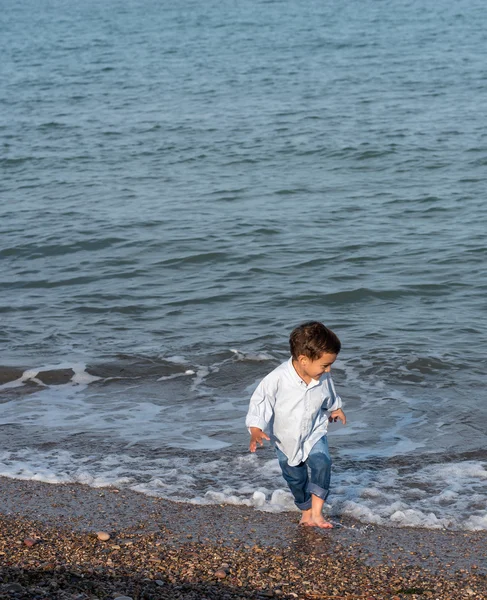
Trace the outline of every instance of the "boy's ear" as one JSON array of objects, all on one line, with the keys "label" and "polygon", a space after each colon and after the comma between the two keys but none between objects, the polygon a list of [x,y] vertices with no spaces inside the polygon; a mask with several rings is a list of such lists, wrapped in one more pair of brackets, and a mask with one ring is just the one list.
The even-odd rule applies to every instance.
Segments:
[{"label": "boy's ear", "polygon": [[308,363],[309,359],[307,356],[303,355],[299,355],[298,360],[299,363],[303,365],[305,365]]}]

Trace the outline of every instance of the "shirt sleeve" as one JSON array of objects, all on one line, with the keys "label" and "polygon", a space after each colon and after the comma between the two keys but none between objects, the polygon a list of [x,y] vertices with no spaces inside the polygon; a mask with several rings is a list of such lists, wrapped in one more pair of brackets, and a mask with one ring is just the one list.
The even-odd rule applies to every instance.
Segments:
[{"label": "shirt sleeve", "polygon": [[341,397],[337,393],[332,379],[330,376],[329,381],[329,386],[330,396],[327,403],[327,411],[331,412],[342,408],[343,404]]},{"label": "shirt sleeve", "polygon": [[264,379],[260,383],[252,395],[250,401],[249,409],[246,418],[246,428],[256,427],[269,434],[269,427],[274,414],[274,410],[276,394],[276,388]]}]

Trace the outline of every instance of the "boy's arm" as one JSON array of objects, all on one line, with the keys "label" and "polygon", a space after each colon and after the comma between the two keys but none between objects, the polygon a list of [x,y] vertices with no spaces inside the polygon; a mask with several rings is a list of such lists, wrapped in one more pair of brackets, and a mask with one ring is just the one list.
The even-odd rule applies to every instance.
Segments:
[{"label": "boy's arm", "polygon": [[329,387],[331,394],[327,404],[327,409],[329,412],[329,422],[340,420],[345,426],[346,422],[346,418],[345,414],[342,409],[343,403],[341,397],[337,393],[331,376],[329,380],[330,385]]},{"label": "boy's arm", "polygon": [[331,422],[335,422],[339,419],[341,421],[343,425],[346,425],[346,416],[342,409],[340,408],[330,413],[329,420]]},{"label": "boy's arm", "polygon": [[250,402],[249,409],[246,418],[246,425],[251,436],[249,448],[251,452],[255,452],[257,445],[263,446],[263,440],[271,440],[268,434],[270,425],[274,412],[275,392],[264,379],[258,386],[252,395]]},{"label": "boy's arm", "polygon": [[249,427],[251,436],[249,447],[250,452],[255,452],[257,448],[257,445],[263,446],[263,439],[270,441],[270,437],[260,429],[255,427]]}]

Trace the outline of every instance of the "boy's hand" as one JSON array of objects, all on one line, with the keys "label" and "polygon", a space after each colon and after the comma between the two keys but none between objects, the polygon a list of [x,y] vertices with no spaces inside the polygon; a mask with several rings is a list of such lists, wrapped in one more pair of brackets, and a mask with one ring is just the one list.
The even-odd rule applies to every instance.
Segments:
[{"label": "boy's hand", "polygon": [[346,425],[346,417],[342,409],[338,409],[336,410],[331,412],[329,418],[329,422],[335,422],[339,419],[341,421],[343,425]]},{"label": "boy's hand", "polygon": [[257,448],[257,444],[263,447],[263,441],[264,439],[269,441],[270,439],[268,435],[264,433],[261,429],[254,427],[250,427],[251,438],[250,441],[249,449],[251,452],[255,452]]}]

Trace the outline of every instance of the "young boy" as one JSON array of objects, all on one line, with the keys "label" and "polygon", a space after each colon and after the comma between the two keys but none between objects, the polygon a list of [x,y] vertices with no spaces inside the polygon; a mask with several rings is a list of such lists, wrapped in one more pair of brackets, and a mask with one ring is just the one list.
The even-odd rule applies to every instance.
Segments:
[{"label": "young boy", "polygon": [[322,513],[324,503],[329,493],[331,462],[326,435],[328,422],[339,419],[345,426],[346,420],[341,399],[336,393],[330,374],[331,366],[335,361],[341,348],[340,339],[320,322],[312,321],[296,327],[290,335],[291,358],[268,374],[260,383],[251,398],[246,423],[251,436],[249,450],[255,452],[258,445],[263,446],[263,440],[271,440],[275,445],[282,473],[294,497],[296,505],[302,512],[300,524],[332,529],[332,524],[325,520]]}]

